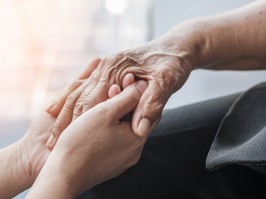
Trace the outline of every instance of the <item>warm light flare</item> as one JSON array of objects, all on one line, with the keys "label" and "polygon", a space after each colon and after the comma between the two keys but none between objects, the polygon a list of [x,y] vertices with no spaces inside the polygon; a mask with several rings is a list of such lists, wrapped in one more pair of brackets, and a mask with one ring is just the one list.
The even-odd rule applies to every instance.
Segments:
[{"label": "warm light flare", "polygon": [[[104,56],[139,44],[147,40],[146,21],[145,16],[147,11],[145,3],[151,0],[95,0],[83,1],[61,0],[0,0],[0,106],[0,110],[6,114],[0,115],[0,120],[23,120],[34,117],[42,109],[43,105],[48,103],[47,99],[59,90],[64,88],[94,57]],[[123,15],[123,17],[117,17],[117,15]]]},{"label": "warm light flare", "polygon": [[[12,96],[14,100],[23,97],[23,100],[14,103],[5,116],[11,115],[13,119],[26,117],[30,107],[24,105],[26,101],[31,102],[30,116],[41,109],[45,98],[48,83],[53,65],[54,55],[56,52],[56,46],[61,45],[52,40],[53,33],[60,34],[62,23],[64,16],[60,15],[64,10],[61,8],[57,10],[57,1],[52,1],[32,0],[20,1],[0,0],[0,58],[1,80],[2,84],[0,86],[1,95],[10,96]],[[20,111],[13,112],[13,107],[17,107]],[[8,102],[0,99],[0,103],[5,104]],[[64,8],[69,4],[65,1]],[[28,93],[26,100],[24,93]],[[47,58],[47,54],[50,54],[49,58]],[[26,108],[20,108],[24,106]]]},{"label": "warm light flare", "polygon": [[126,10],[128,6],[128,1],[126,0],[106,0],[106,4],[105,4],[108,11],[113,14],[118,15],[122,15]]}]

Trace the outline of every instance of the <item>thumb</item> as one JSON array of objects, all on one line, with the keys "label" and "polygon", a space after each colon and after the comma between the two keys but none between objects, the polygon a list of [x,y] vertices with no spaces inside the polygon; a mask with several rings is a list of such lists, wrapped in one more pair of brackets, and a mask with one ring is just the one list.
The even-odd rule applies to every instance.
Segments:
[{"label": "thumb", "polygon": [[162,98],[162,94],[155,84],[149,84],[147,89],[145,91],[141,97],[139,102],[134,112],[132,120],[132,128],[135,133],[139,136],[148,136],[152,129],[156,126],[160,119],[162,111],[167,100],[165,102],[164,99],[166,98]]},{"label": "thumb", "polygon": [[142,94],[145,90],[147,86],[148,85],[146,81],[141,80],[141,81],[136,82],[131,85],[124,90],[123,91],[107,101],[105,105],[109,107],[112,107],[112,115],[111,115],[114,120],[119,120],[124,116],[130,112],[134,110],[138,103],[140,99]]}]

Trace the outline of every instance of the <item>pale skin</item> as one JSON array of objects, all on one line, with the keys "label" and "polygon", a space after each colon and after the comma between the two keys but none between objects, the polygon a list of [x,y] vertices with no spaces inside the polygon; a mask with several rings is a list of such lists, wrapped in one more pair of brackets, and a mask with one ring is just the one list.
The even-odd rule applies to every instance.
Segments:
[{"label": "pale skin", "polygon": [[97,105],[85,113],[66,128],[60,137],[55,147],[51,153],[39,175],[32,187],[27,198],[60,198],[64,199],[69,198],[74,198],[82,192],[108,179],[115,177],[123,172],[129,167],[133,165],[139,160],[146,138],[137,136],[133,131],[131,121],[122,121],[123,116],[134,110],[139,100],[147,85],[146,81],[140,81],[131,85],[118,94],[113,87],[110,89],[111,99]]},{"label": "pale skin", "polygon": [[[148,83],[148,88],[142,96],[133,116],[133,129],[136,134],[140,136],[147,136],[152,125],[159,120],[162,111],[167,101],[171,95],[183,86],[192,71],[198,68],[217,70],[245,70],[266,69],[266,63],[266,1],[256,1],[244,7],[219,15],[190,20],[178,25],[161,37],[151,41],[137,48],[124,51],[118,53],[104,58],[90,78],[80,87],[72,93],[67,101],[67,109],[71,110],[71,115],[63,111],[58,118],[65,120],[72,121],[97,104],[107,99],[107,91],[110,86],[115,83],[121,86],[124,75],[128,73],[133,73],[137,79],[145,79]],[[65,124],[54,129],[54,135],[60,135],[61,129],[68,125]],[[61,107],[56,104],[47,111],[53,115],[57,107]]]},{"label": "pale skin", "polygon": [[[10,198],[31,186],[35,180],[50,153],[49,146],[56,143],[49,143],[49,137],[51,137],[51,131],[54,125],[57,116],[53,116],[47,113],[44,109],[40,114],[31,124],[29,128],[24,137],[12,145],[7,147],[0,150],[0,174],[1,178],[0,183],[0,198]],[[61,95],[60,100],[71,93],[85,81],[96,67],[100,61],[98,57],[97,59],[93,60],[89,65],[73,82]],[[125,87],[133,83],[132,74],[128,74],[125,78]],[[111,96],[118,94],[117,87],[114,92],[110,89]]]},{"label": "pale skin", "polygon": [[[82,177],[83,173],[78,171],[86,167],[76,168],[76,170],[68,170],[65,177],[60,171],[63,161],[73,161],[67,157],[60,157],[56,165],[49,160],[39,176],[38,175],[47,158],[54,159],[60,150],[67,149],[63,153],[77,152],[73,149],[79,144],[75,143],[68,148],[65,143],[73,136],[72,130],[84,125],[80,124],[87,119],[89,115],[97,114],[103,102],[111,96],[119,94],[125,83],[124,79],[129,78],[132,84],[134,75],[137,79],[145,79],[148,83],[147,88],[135,103],[136,108],[133,115],[132,128],[135,134],[145,139],[151,131],[151,127],[159,120],[162,110],[169,97],[183,85],[192,71],[198,68],[217,70],[249,70],[266,69],[266,1],[257,1],[249,5],[220,15],[191,20],[178,25],[164,35],[137,48],[121,52],[107,57],[102,60],[97,59],[87,74],[86,78],[77,79],[75,83],[55,102],[47,110],[51,115],[43,112],[40,118],[36,120],[23,138],[13,145],[0,151],[0,198],[10,198],[35,183],[34,187],[29,198],[38,193],[34,190],[42,190],[45,176],[55,176],[65,180],[59,181],[52,178],[50,184],[62,190],[57,196],[61,198],[63,194],[74,197],[77,193],[89,188],[111,176],[105,168],[99,172],[100,179],[92,178],[84,179],[71,192],[67,193],[69,184],[61,183]],[[143,143],[136,148],[135,155],[130,153],[129,157],[139,157]],[[60,134],[65,131],[70,133],[61,139]],[[115,120],[111,119],[105,127],[110,127]],[[56,145],[54,155],[48,156]],[[73,124],[73,128],[69,125],[73,119],[77,119]],[[115,137],[121,136],[121,140],[125,139],[124,135],[119,134]],[[132,73],[131,77],[126,77],[127,73]],[[55,143],[60,137],[58,147]],[[137,137],[128,136],[129,140]],[[84,165],[89,162],[85,158]],[[80,137],[80,142],[85,141]],[[113,140],[115,145],[118,140]],[[119,157],[119,153],[113,153]],[[60,172],[55,174],[54,170]],[[109,99],[106,103],[111,103]],[[37,176],[38,180],[34,183]],[[112,139],[111,137],[104,138]]]},{"label": "pale skin", "polygon": [[[55,123],[57,115],[52,116],[43,110],[40,114],[31,124],[28,130],[24,136],[18,141],[12,145],[7,147],[0,150],[0,199],[11,198],[32,185],[38,175],[51,151],[46,146],[50,136],[51,136],[51,131]],[[62,96],[67,95],[81,85],[83,81],[89,77],[92,72],[97,66],[101,59],[94,59],[89,65],[73,82],[63,93],[62,91]]]}]

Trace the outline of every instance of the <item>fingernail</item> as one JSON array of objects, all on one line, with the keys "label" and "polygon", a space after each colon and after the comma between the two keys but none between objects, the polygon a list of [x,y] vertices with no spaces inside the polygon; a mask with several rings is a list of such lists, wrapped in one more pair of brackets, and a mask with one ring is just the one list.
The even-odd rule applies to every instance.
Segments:
[{"label": "fingernail", "polygon": [[148,85],[149,84],[145,81],[139,81],[138,83],[137,81],[136,88],[142,93],[143,93],[147,87]]},{"label": "fingernail", "polygon": [[54,146],[53,147],[55,140],[55,136],[52,134],[51,134],[46,143],[46,147],[51,150]]},{"label": "fingernail", "polygon": [[151,124],[152,125],[149,119],[145,118],[142,118],[139,124],[138,128],[138,132],[140,136],[146,136],[148,135],[151,128]]},{"label": "fingernail", "polygon": [[51,103],[50,104],[46,106],[46,110],[49,112],[55,105],[55,103],[53,102]]},{"label": "fingernail", "polygon": [[46,109],[46,113],[47,112],[51,114],[55,114],[53,113],[57,111],[56,110],[58,107],[56,102],[52,103],[51,102],[51,106],[50,104]]}]

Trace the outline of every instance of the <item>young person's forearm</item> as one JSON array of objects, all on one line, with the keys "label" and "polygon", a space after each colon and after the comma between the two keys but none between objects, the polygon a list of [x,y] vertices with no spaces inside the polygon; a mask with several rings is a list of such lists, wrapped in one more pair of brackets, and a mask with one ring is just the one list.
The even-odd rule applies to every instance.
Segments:
[{"label": "young person's forearm", "polygon": [[34,183],[27,196],[26,195],[26,199],[36,199],[34,198],[43,199],[49,198],[62,199],[74,199],[76,194],[72,194],[72,193],[69,188],[76,182],[73,182],[69,183],[60,178],[60,176],[56,175],[51,176],[45,174],[41,174],[41,178],[37,179],[35,183]]},{"label": "young person's forearm", "polygon": [[21,156],[20,149],[20,143],[18,142],[1,150],[0,151],[0,198],[3,199],[7,198],[7,199],[11,198],[16,195],[28,188],[31,184],[30,185],[30,180],[26,172],[22,162],[23,161],[23,156]]},{"label": "young person's forearm", "polygon": [[[266,8],[266,1],[257,1],[253,3],[232,11],[223,14],[191,20],[175,27],[166,34],[171,40],[178,50],[180,47],[180,40],[185,39],[185,43],[192,52],[193,67],[218,70],[235,70],[266,69]],[[180,34],[184,36],[179,37]]]},{"label": "young person's forearm", "polygon": [[74,189],[78,183],[78,182],[73,180],[69,178],[69,170],[65,171],[64,168],[65,163],[64,162],[61,158],[54,158],[56,159],[51,161],[51,159],[54,154],[51,154],[42,169],[26,197],[26,199],[36,199],[34,198],[43,199],[49,198],[64,199],[74,199],[77,194],[74,190]]}]

